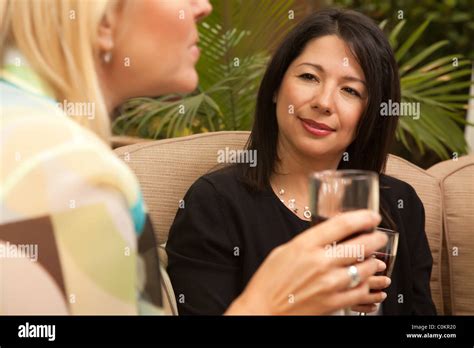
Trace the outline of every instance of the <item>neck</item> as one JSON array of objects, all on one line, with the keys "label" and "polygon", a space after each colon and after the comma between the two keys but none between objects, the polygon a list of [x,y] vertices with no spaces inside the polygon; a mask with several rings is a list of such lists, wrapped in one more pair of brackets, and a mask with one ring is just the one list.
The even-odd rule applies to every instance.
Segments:
[{"label": "neck", "polygon": [[287,191],[291,192],[295,195],[307,196],[308,188],[308,178],[312,172],[327,170],[336,170],[343,154],[335,155],[320,156],[317,158],[313,157],[309,157],[295,151],[293,147],[283,141],[279,141],[278,146],[278,158],[281,160],[276,164],[275,173],[272,175],[271,180],[272,186],[277,190],[283,188]]},{"label": "neck", "polygon": [[112,87],[114,84],[109,77],[113,75],[106,70],[111,68],[110,67],[99,62],[97,68],[98,73],[99,77],[99,81],[104,100],[108,115],[111,116],[115,108],[123,102],[122,98],[116,93]]}]

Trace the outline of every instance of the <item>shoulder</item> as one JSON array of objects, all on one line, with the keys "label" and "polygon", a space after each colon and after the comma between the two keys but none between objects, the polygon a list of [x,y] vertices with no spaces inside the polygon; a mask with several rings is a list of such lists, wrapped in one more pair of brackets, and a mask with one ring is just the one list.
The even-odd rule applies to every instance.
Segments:
[{"label": "shoulder", "polygon": [[2,95],[1,111],[2,115],[2,133],[8,136],[2,146],[14,146],[23,150],[21,158],[23,160],[52,150],[59,151],[60,148],[66,150],[75,146],[75,150],[82,147],[83,149],[92,148],[98,151],[103,151],[108,147],[92,133],[69,118],[61,109],[55,101],[47,97],[39,96],[10,85],[5,82],[0,82],[0,91]]},{"label": "shoulder", "polygon": [[255,195],[242,180],[241,172],[238,166],[232,165],[208,173],[198,178],[189,188],[184,198],[186,202],[200,203],[205,202],[207,206],[213,206],[218,205],[220,210],[227,210],[244,209],[248,208],[250,203],[255,202]]},{"label": "shoulder", "polygon": [[111,151],[110,147],[92,132],[78,124],[67,116],[57,105],[53,100],[26,92],[0,81],[0,91],[6,93],[7,102],[1,104],[2,122],[1,137],[2,150],[7,160],[4,164],[7,176],[22,168],[23,174],[26,168],[33,170],[38,166],[53,161],[60,161],[61,166],[57,167],[68,171],[72,171],[82,176],[101,176],[103,171],[112,176],[120,176],[122,181],[133,180],[131,172],[123,162]]},{"label": "shoulder", "polygon": [[238,166],[230,165],[208,173],[200,177],[191,187],[193,190],[208,191],[212,191],[220,195],[227,196],[231,196],[237,193],[242,193],[245,187],[242,182],[240,172]]},{"label": "shoulder", "polygon": [[404,181],[387,175],[380,175],[380,197],[388,206],[388,207],[394,216],[399,216],[399,223],[409,226],[417,224],[424,224],[425,212],[423,203],[413,187]]},{"label": "shoulder", "polygon": [[420,200],[415,189],[411,185],[404,181],[384,174],[381,174],[379,178],[380,183],[380,189],[382,193],[394,198],[399,197],[411,198],[412,199],[418,201]]},{"label": "shoulder", "polygon": [[[26,197],[33,195],[43,203],[38,206],[39,210],[47,212],[52,209],[49,205],[53,198],[65,196],[69,192],[105,192],[119,192],[126,200],[133,215],[141,216],[136,226],[141,226],[144,207],[137,179],[125,163],[120,160],[103,141],[93,133],[70,119],[57,105],[52,99],[37,96],[0,81],[2,125],[0,141],[2,150],[3,177],[5,181],[4,203],[15,197]],[[29,193],[25,196],[27,188]],[[4,98],[8,101],[3,103]]]}]

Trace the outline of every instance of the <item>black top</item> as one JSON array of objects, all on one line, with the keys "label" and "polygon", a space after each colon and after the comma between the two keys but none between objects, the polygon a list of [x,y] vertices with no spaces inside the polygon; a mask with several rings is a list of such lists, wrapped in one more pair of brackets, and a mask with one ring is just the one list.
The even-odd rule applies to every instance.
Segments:
[{"label": "black top", "polygon": [[[171,228],[166,248],[169,262],[167,269],[174,289],[180,314],[206,314],[219,315],[224,313],[234,299],[241,293],[252,276],[272,249],[290,240],[301,232],[310,227],[310,223],[299,218],[283,204],[270,187],[264,191],[254,192],[239,180],[239,175],[234,166],[202,176],[189,189],[184,199],[184,208],[179,209]],[[381,195],[389,202],[391,215],[400,233],[398,250],[390,287],[385,290],[388,295],[382,306],[383,315],[399,314],[436,314],[429,286],[432,264],[432,258],[424,229],[424,209],[421,201],[412,187],[404,182],[382,174],[380,178]],[[400,198],[404,208],[397,208]]]}]

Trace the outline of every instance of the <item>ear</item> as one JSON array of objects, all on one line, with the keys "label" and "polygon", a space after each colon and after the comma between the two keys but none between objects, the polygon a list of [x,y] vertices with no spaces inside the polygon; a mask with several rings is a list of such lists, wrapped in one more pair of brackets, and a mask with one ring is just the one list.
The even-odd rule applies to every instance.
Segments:
[{"label": "ear", "polygon": [[111,8],[106,11],[99,25],[98,32],[98,45],[99,51],[106,52],[111,51],[114,46],[114,40],[116,29],[117,24],[117,20],[118,20],[116,11]]}]

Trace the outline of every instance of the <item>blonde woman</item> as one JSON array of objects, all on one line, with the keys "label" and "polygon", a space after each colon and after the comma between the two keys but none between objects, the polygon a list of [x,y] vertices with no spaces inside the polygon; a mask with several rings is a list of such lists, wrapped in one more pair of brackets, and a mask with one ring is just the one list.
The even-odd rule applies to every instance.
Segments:
[{"label": "blonde woman", "polygon": [[[195,23],[212,10],[207,0],[93,0],[7,0],[0,3],[1,33],[0,42],[1,76],[0,84],[1,126],[0,252],[0,314],[130,314],[162,312],[159,269],[153,232],[136,178],[126,165],[116,158],[109,148],[110,122],[108,115],[127,98],[193,91],[199,79],[194,66],[199,57],[198,34]],[[366,211],[345,214],[309,230],[271,253],[240,296],[231,305],[225,314],[323,314],[366,301],[369,295],[367,279],[376,272],[379,265],[376,260],[368,260],[347,271],[356,261],[351,258],[328,259],[323,251],[325,245],[344,238],[354,232],[376,226],[381,218]],[[364,245],[367,255],[386,243],[384,235],[373,233],[353,240]],[[288,294],[294,294],[299,301],[288,302]]]}]

